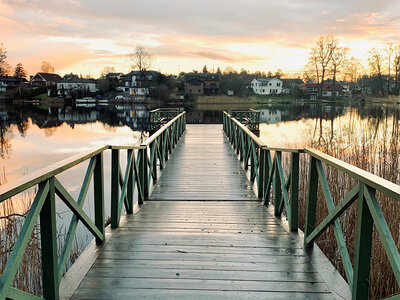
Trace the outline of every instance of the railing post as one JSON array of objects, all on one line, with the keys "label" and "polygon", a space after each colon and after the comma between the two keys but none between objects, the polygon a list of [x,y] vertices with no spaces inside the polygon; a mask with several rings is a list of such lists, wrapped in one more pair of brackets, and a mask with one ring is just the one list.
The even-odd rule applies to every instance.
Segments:
[{"label": "railing post", "polygon": [[130,167],[129,176],[127,184],[127,191],[126,189],[127,200],[128,204],[126,213],[128,214],[132,214],[133,212],[133,204],[134,184],[134,180],[133,182],[134,174],[134,164],[135,158],[133,149],[128,149],[127,152],[127,163],[129,163],[129,158],[131,155],[131,163],[130,161],[131,166],[127,166],[127,168]]},{"label": "railing post", "polygon": [[[270,179],[270,172],[272,165],[270,150],[266,149],[265,150],[265,165],[264,170],[263,195],[262,194],[263,199],[263,203],[268,205],[269,203],[269,192],[267,195],[267,192],[269,188],[268,184]],[[272,174],[271,174],[272,177],[274,175]]]},{"label": "railing post", "polygon": [[[282,199],[282,191],[280,178],[279,173],[279,169],[277,166],[277,161],[275,157],[276,165],[273,179],[274,199],[274,212],[275,216],[279,216],[281,214],[279,210]],[[280,157],[281,156],[281,152],[277,151],[276,150],[275,155]]]},{"label": "railing post", "polygon": [[[308,237],[315,228],[316,216],[317,195],[318,189],[318,173],[316,163],[316,159],[310,155],[310,161],[308,181],[308,194],[306,202],[306,218],[305,222],[304,241]],[[313,242],[312,244],[305,246],[313,246]]]},{"label": "railing post", "polygon": [[352,299],[368,299],[370,271],[371,250],[372,240],[373,219],[366,200],[364,197],[364,189],[366,188],[365,184],[359,182],[359,195],[358,202],[355,247],[354,266],[354,270],[352,292]]},{"label": "railing post", "polygon": [[158,156],[157,149],[158,145],[157,141],[158,137],[153,143],[153,152],[152,167],[154,175],[153,180],[153,182],[156,182],[157,180],[157,160]]},{"label": "railing post", "polygon": [[298,203],[299,181],[299,153],[292,153],[291,156],[291,180],[290,178],[291,183],[290,188],[291,186],[290,201],[290,210],[291,216],[289,216],[290,221],[291,219],[290,226],[290,230],[293,231],[297,231],[298,229]]},{"label": "railing post", "polygon": [[[103,157],[103,153],[99,153],[96,157],[96,163],[94,171],[94,200],[95,220],[95,224],[104,237],[105,229],[104,205],[104,184]],[[104,242],[96,237],[96,244],[100,244]]]},{"label": "railing post", "polygon": [[[46,299],[59,299],[58,263],[57,251],[56,222],[55,195],[55,181],[53,176],[52,178],[48,179],[49,183],[49,191],[40,213],[40,223],[41,245],[43,280],[43,297]],[[40,184],[40,185],[45,184],[45,182]]]},{"label": "railing post", "polygon": [[141,185],[144,199],[148,198],[149,191],[148,182],[148,163],[147,150],[147,146],[146,148],[140,149],[139,152],[141,156],[140,158],[139,171],[141,176],[140,177]]},{"label": "railing post", "polygon": [[259,170],[259,175],[257,184],[258,190],[258,198],[261,200],[263,198],[264,192],[264,183],[265,171],[266,153],[266,149],[260,147],[260,151]]},{"label": "railing post", "polygon": [[119,193],[120,189],[119,184],[119,150],[117,149],[112,149],[112,153],[111,180],[111,228],[117,228],[119,225],[119,218],[118,214],[119,208]]}]

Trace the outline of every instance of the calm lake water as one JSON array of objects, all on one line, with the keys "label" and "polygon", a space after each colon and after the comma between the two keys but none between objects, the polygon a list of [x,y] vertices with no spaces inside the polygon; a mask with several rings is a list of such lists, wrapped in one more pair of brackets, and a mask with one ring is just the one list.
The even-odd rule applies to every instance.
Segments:
[{"label": "calm lake water", "polygon": [[[88,150],[107,144],[121,145],[125,144],[134,145],[140,143],[140,139],[144,137],[143,132],[147,133],[150,111],[157,107],[142,105],[98,106],[99,107],[54,106],[14,105],[2,103],[0,107],[0,169],[3,180],[10,182],[26,174],[61,160],[81,151]],[[358,143],[360,136],[374,135],[375,141],[383,141],[389,127],[381,127],[384,122],[398,122],[399,110],[396,106],[373,105],[331,105],[301,104],[259,105],[234,105],[234,109],[259,109],[261,113],[260,137],[270,146],[285,146],[304,147],[316,142],[323,143],[342,143],[351,148],[351,142]],[[232,105],[191,105],[183,108],[187,111],[187,123],[222,123],[222,111],[231,109]],[[57,176],[72,196],[77,198],[86,169],[87,162]],[[58,226],[60,232],[67,230],[71,215],[60,200],[56,207],[60,216]],[[83,246],[93,237],[81,225],[78,229],[77,243]],[[83,209],[90,215],[93,211],[93,195],[89,193]],[[110,157],[106,154],[104,158],[105,174],[105,183],[109,182],[110,170]],[[105,185],[106,215],[110,214],[109,198],[110,188]],[[24,211],[27,207],[17,205],[16,210]]]}]

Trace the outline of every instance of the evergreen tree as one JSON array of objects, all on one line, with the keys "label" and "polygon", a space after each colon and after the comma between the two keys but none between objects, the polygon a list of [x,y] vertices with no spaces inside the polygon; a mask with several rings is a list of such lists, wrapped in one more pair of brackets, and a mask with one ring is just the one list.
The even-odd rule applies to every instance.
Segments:
[{"label": "evergreen tree", "polygon": [[21,78],[25,78],[26,80],[26,72],[23,67],[22,63],[18,63],[15,68],[14,75],[14,77]]},{"label": "evergreen tree", "polygon": [[203,68],[202,72],[204,73],[208,73],[208,70],[206,64]]}]

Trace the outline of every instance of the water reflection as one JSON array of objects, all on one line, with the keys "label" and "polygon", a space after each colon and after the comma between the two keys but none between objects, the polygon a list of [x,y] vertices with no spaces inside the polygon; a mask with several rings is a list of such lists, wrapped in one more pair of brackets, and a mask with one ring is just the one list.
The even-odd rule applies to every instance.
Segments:
[{"label": "water reflection", "polygon": [[[11,105],[2,103],[0,107],[0,168],[9,182],[25,174],[54,163],[81,151],[92,149],[107,144],[139,144],[143,132],[147,132],[149,128],[150,109],[165,107],[161,104],[141,105],[79,106],[67,105],[36,106],[30,105]],[[391,134],[398,129],[399,111],[397,107],[376,106],[320,105],[312,104],[276,105],[261,105],[249,103],[232,104],[190,104],[182,107],[187,113],[187,124],[222,123],[222,111],[231,109],[235,110],[258,109],[261,117],[260,136],[268,145],[304,147],[316,143],[323,145],[342,143],[347,147],[359,142],[357,138],[364,134],[373,137],[367,140],[377,143],[384,143],[386,134]],[[85,170],[86,163],[57,176],[74,198],[78,196]],[[59,200],[58,204],[60,215],[63,219],[60,223],[61,228],[67,226],[71,215]],[[93,210],[93,195],[89,192],[87,200],[84,205],[84,209],[91,217]],[[106,154],[104,160],[106,182],[110,182],[110,156]],[[84,244],[92,237],[83,228],[78,234],[80,243]],[[110,188],[107,184],[105,188],[105,199],[109,199]],[[381,125],[393,122],[393,130]],[[109,201],[106,201],[106,214],[110,214]],[[27,206],[21,206],[23,211]]]}]

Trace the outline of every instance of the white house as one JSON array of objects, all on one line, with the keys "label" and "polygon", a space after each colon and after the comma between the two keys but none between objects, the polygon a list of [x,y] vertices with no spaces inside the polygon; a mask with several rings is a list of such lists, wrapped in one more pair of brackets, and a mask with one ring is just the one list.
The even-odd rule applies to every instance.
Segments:
[{"label": "white house", "polygon": [[57,90],[59,95],[68,94],[72,93],[70,92],[75,92],[79,90],[83,91],[87,91],[91,93],[95,93],[97,90],[97,88],[95,80],[80,78],[74,77],[70,77],[72,78],[65,78],[58,82],[57,85]]},{"label": "white house", "polygon": [[270,78],[266,79],[253,79],[251,82],[251,86],[254,92],[261,95],[277,95],[282,93],[282,91],[283,81],[279,79],[275,78]]},{"label": "white house", "polygon": [[274,124],[280,122],[282,119],[282,114],[281,110],[273,109],[261,109],[260,112],[260,121],[261,123]]},{"label": "white house", "polygon": [[150,90],[152,82],[156,75],[156,72],[152,71],[148,71],[142,70],[144,71],[133,71],[125,75],[123,80],[125,85],[122,87],[118,87],[117,90],[122,91],[130,95],[135,96],[146,97],[150,96]]}]

